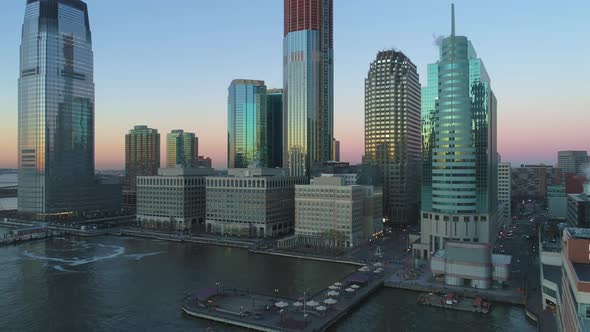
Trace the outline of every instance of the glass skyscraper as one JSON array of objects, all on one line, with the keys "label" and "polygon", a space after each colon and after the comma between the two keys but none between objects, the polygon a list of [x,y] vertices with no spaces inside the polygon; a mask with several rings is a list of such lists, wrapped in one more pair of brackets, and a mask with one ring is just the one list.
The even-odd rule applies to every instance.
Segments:
[{"label": "glass skyscraper", "polygon": [[31,215],[41,218],[74,214],[90,209],[94,203],[94,96],[92,43],[87,6],[82,0],[27,0],[24,19],[20,52],[20,68],[18,84],[18,155],[19,171],[18,210],[21,215]]},{"label": "glass skyscraper", "polygon": [[491,81],[482,61],[477,55],[469,38],[455,35],[454,14],[453,10],[452,29],[451,35],[443,40],[440,49],[440,60],[436,63],[428,66],[428,86],[423,88],[422,103],[423,176],[421,218],[422,234],[421,241],[431,253],[445,248],[445,241],[454,241],[488,243],[493,242],[496,236],[498,203],[497,198],[496,98],[491,87]]},{"label": "glass skyscraper", "polygon": [[185,168],[191,168],[196,167],[198,158],[197,154],[198,152],[198,140],[195,134],[179,129],[173,130],[167,135],[166,142],[167,161],[166,166],[169,168],[174,168],[178,166]]},{"label": "glass skyscraper", "polygon": [[292,176],[310,175],[310,168],[314,163],[328,161],[332,158],[333,120],[333,0],[284,0],[283,86],[284,90],[284,115],[283,164]]},{"label": "glass skyscraper", "polygon": [[269,89],[267,92],[267,107],[268,111],[267,128],[268,150],[268,167],[275,168],[283,168],[283,89]]},{"label": "glass skyscraper", "polygon": [[267,89],[264,81],[238,79],[233,80],[228,90],[228,168],[247,168],[250,164],[255,164],[261,167],[268,167],[268,145],[267,140],[268,130],[267,123],[268,119],[267,98]]},{"label": "glass skyscraper", "polygon": [[365,150],[364,163],[379,166],[383,181],[384,207],[383,216],[388,218],[390,222],[397,224],[405,224],[416,223],[418,219],[420,178],[421,144],[420,119],[420,84],[416,66],[401,52],[393,50],[379,52],[371,64],[365,83]]}]

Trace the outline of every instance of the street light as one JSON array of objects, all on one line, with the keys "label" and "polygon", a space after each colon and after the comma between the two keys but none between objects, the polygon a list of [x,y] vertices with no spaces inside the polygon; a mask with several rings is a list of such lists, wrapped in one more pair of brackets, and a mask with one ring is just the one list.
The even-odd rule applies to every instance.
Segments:
[{"label": "street light", "polygon": [[278,294],[279,290],[275,288],[274,290],[275,296],[275,297],[278,301]]},{"label": "street light", "polygon": [[221,283],[217,282],[216,281],[217,293],[219,293],[220,289],[220,284]]}]

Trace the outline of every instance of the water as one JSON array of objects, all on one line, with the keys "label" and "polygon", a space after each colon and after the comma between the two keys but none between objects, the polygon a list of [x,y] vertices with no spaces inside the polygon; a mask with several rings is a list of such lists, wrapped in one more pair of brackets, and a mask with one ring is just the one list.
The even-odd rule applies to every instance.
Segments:
[{"label": "water", "polygon": [[[246,250],[111,236],[95,238],[58,238],[46,241],[26,243],[15,247],[0,248],[0,320],[3,331],[175,331],[200,330],[211,326],[217,331],[244,331],[240,329],[188,317],[182,314],[179,307],[180,301],[187,291],[214,286],[217,281],[228,287],[246,288],[270,294],[276,288],[282,296],[297,297],[309,288],[312,293],[318,291],[354,270],[351,266],[252,254]],[[468,327],[473,330],[486,331],[534,331],[526,320],[521,308],[508,306],[496,306],[492,314],[488,316],[446,311],[416,306],[416,293],[396,290],[381,290],[330,331],[445,331]]]}]

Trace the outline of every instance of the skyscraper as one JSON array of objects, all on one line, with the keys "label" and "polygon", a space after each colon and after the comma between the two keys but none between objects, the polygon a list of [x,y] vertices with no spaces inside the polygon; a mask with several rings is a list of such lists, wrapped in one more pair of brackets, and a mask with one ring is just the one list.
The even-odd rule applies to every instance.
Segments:
[{"label": "skyscraper", "polygon": [[272,168],[283,167],[283,89],[269,89],[267,92],[267,107],[268,111],[267,128],[268,152],[268,167]]},{"label": "skyscraper", "polygon": [[131,129],[125,137],[125,170],[124,201],[124,208],[131,210],[135,210],[136,202],[136,176],[156,176],[160,165],[160,135],[156,129],[149,128],[144,125],[139,125]]},{"label": "skyscraper", "polygon": [[166,142],[167,160],[167,168],[174,168],[178,166],[185,168],[191,168],[196,166],[198,156],[196,155],[197,151],[196,143],[197,144],[196,136],[194,133],[186,132],[180,129],[172,130],[167,136]]},{"label": "skyscraper", "polygon": [[383,178],[384,214],[392,223],[399,224],[415,223],[418,219],[419,203],[421,144],[420,109],[420,85],[416,67],[402,52],[391,50],[378,52],[376,58],[371,64],[365,83],[365,152],[364,163],[379,166]]},{"label": "skyscraper", "polygon": [[335,139],[333,139],[332,156],[331,160],[334,161],[340,161],[340,141]]},{"label": "skyscraper", "polygon": [[246,168],[252,164],[257,164],[262,167],[266,167],[268,162],[267,121],[268,121],[267,98],[267,89],[264,81],[237,79],[233,80],[228,90],[228,168]]},{"label": "skyscraper", "polygon": [[284,0],[283,86],[284,90],[284,115],[283,164],[293,176],[309,175],[311,166],[317,162],[329,161],[332,156],[333,122],[333,0]]},{"label": "skyscraper", "polygon": [[[447,254],[454,255],[458,253],[455,247],[463,247],[481,258],[467,254],[462,257],[447,257],[447,267],[462,269],[462,277],[446,274],[447,284],[459,284],[469,280],[474,287],[485,288],[490,287],[491,271],[489,245],[496,239],[498,202],[497,189],[498,173],[496,139],[496,99],[491,87],[491,81],[482,61],[477,55],[469,39],[455,34],[454,7],[453,9],[451,35],[442,41],[439,62],[428,67],[428,82],[423,100],[422,113],[425,166],[421,218],[421,242],[413,247],[418,258],[425,258],[447,247],[447,243],[458,242]],[[473,268],[474,261],[483,267],[476,272]]]},{"label": "skyscraper", "polygon": [[94,113],[93,50],[87,5],[81,0],[28,0],[26,5],[20,52],[20,74],[18,86],[18,154],[19,170],[18,207],[19,213],[45,218],[79,213],[94,207]]},{"label": "skyscraper", "polygon": [[587,151],[570,151],[558,151],[558,166],[564,174],[579,174],[583,172],[585,168],[588,164],[588,158]]}]

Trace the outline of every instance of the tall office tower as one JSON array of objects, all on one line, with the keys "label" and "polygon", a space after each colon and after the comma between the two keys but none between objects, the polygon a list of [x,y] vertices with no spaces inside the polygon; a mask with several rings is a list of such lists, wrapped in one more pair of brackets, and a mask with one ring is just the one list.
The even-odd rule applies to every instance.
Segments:
[{"label": "tall office tower", "polygon": [[391,50],[378,52],[376,58],[371,64],[365,83],[365,163],[379,167],[383,177],[384,214],[393,224],[403,224],[416,223],[418,219],[419,204],[421,144],[420,107],[420,85],[416,67],[402,52]]},{"label": "tall office tower", "polygon": [[[448,260],[442,273],[437,266],[437,274],[444,274],[447,284],[458,284],[469,281],[473,287],[488,288],[492,279],[489,246],[496,239],[498,202],[497,192],[496,99],[491,87],[491,82],[483,64],[467,37],[455,35],[454,7],[453,9],[451,35],[443,40],[436,70],[430,65],[428,69],[428,75],[437,75],[436,79],[429,77],[428,84],[436,82],[438,86],[430,89],[424,99],[422,119],[423,123],[424,145],[428,151],[422,155],[431,154],[430,166],[425,174],[425,186],[430,186],[426,192],[430,194],[421,207],[421,234],[420,243],[414,246],[416,258],[425,258],[447,247],[447,242],[457,242],[442,260]],[[461,277],[445,273],[455,268],[464,269]],[[457,248],[464,248],[466,255],[459,257]],[[482,269],[475,271],[473,262],[481,263]]]},{"label": "tall office tower", "polygon": [[82,0],[27,0],[20,51],[20,74],[18,86],[18,157],[19,165],[18,210],[20,214],[48,218],[57,215],[75,214],[91,208],[93,203],[94,161],[94,104],[93,53],[87,6]]},{"label": "tall office tower", "polygon": [[268,167],[273,168],[283,168],[283,89],[269,89],[267,92],[267,104],[268,114],[267,125],[268,153]]},{"label": "tall office tower", "polygon": [[587,151],[573,151],[558,151],[558,166],[564,174],[579,174],[583,172],[585,168],[588,164],[588,156]]},{"label": "tall office tower", "polygon": [[292,176],[309,176],[312,164],[331,160],[332,154],[333,124],[333,0],[284,0],[283,86],[284,90],[284,116],[283,163]]},{"label": "tall office tower", "polygon": [[511,166],[510,162],[498,162],[498,200],[503,206],[503,223],[509,222],[511,218],[511,199],[512,177]]},{"label": "tall office tower", "polygon": [[331,160],[334,161],[340,161],[340,141],[333,139],[332,156]]},{"label": "tall office tower", "polygon": [[250,165],[255,164],[266,168],[268,160],[267,125],[267,89],[264,81],[254,80],[237,79],[232,81],[228,91],[228,168],[246,168]]},{"label": "tall office tower", "polygon": [[194,156],[193,163],[192,167],[198,167],[199,163],[199,139],[196,135],[195,137],[194,144]]},{"label": "tall office tower", "polygon": [[196,136],[194,133],[186,132],[180,129],[172,130],[167,136],[166,144],[167,158],[167,168],[174,168],[178,166],[185,168],[193,168],[197,163],[197,157]]},{"label": "tall office tower", "polygon": [[156,129],[149,128],[144,125],[139,125],[131,129],[125,137],[125,180],[123,196],[124,202],[124,207],[129,210],[135,210],[136,204],[136,176],[156,176],[160,165],[160,135]]}]

